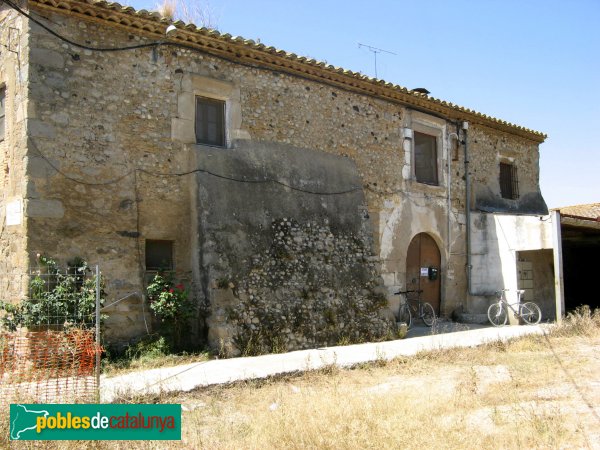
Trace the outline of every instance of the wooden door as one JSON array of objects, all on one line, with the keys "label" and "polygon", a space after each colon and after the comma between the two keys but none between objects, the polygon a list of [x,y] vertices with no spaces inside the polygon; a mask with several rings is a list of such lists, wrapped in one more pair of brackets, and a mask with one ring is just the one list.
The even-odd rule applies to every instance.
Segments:
[{"label": "wooden door", "polygon": [[[407,290],[422,290],[421,299],[431,304],[438,315],[440,308],[440,275],[441,257],[439,249],[433,238],[425,233],[420,233],[414,237],[409,246],[407,254],[407,261],[406,282]],[[437,271],[437,276],[433,280],[430,274],[430,268]]]}]

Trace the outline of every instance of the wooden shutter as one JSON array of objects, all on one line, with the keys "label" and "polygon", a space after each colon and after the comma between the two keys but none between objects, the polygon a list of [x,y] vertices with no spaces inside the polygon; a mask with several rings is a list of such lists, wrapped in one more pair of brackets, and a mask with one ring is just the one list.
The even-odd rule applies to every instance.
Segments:
[{"label": "wooden shutter", "polygon": [[437,156],[437,140],[435,136],[414,132],[414,150],[415,172],[417,182],[434,185],[438,185]]},{"label": "wooden shutter", "polygon": [[196,139],[196,143],[219,146],[225,146],[225,131],[224,127],[225,103],[224,101],[201,97],[196,97],[196,118],[195,123]]},{"label": "wooden shutter", "polygon": [[518,182],[517,171],[517,167],[514,165],[506,163],[500,163],[500,180],[501,197],[508,199],[516,199],[519,197]]}]

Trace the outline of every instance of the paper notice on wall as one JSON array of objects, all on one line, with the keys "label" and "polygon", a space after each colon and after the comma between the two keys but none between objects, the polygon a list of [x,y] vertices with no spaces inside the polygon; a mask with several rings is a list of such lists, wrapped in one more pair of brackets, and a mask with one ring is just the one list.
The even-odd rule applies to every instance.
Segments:
[{"label": "paper notice on wall", "polygon": [[22,203],[20,199],[18,199],[11,202],[7,203],[6,208],[6,226],[16,225],[20,225],[22,222]]},{"label": "paper notice on wall", "polygon": [[421,267],[420,270],[420,276],[425,277],[429,275],[429,268],[427,267]]}]

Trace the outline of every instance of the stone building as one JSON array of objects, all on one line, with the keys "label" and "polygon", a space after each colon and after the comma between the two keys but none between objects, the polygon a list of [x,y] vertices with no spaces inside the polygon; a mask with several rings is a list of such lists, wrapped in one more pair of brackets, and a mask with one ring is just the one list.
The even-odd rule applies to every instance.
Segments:
[{"label": "stone building", "polygon": [[484,313],[495,289],[522,287],[543,306],[545,318],[554,319],[552,251],[552,230],[539,186],[539,147],[546,135],[414,91],[250,41],[180,23],[167,35],[169,22],[152,13],[97,0],[12,0],[1,3],[0,93],[2,97],[1,180],[3,184],[0,283],[3,293],[18,300],[27,288],[27,272],[39,252],[64,261],[77,255],[101,267],[111,300],[137,293],[109,310],[108,333],[113,342],[145,333],[149,310],[143,295],[148,274],[160,267],[170,269],[190,289],[201,309],[190,334],[236,351],[250,338],[260,339],[266,349],[307,347],[344,340],[377,339],[389,333],[398,304],[397,289],[421,289],[440,315]]}]

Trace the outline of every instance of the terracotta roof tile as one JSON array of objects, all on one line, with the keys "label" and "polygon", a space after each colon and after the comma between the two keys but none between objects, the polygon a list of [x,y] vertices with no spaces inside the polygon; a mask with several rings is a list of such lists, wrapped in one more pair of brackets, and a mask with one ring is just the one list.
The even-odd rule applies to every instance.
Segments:
[{"label": "terracotta roof tile", "polygon": [[585,219],[590,219],[600,221],[600,203],[592,203],[588,204],[569,206],[552,209],[557,210],[564,216],[568,216]]},{"label": "terracotta roof tile", "polygon": [[[406,88],[342,68],[334,67],[326,63],[283,51],[270,46],[237,36],[233,36],[227,33],[222,34],[218,31],[178,21],[174,23],[180,30],[216,39],[225,44],[241,45],[256,51],[265,52],[285,60],[318,68],[322,71],[366,82],[376,87],[394,91],[405,98],[407,103],[411,103],[410,98],[419,99],[418,106],[435,112],[452,111],[464,114],[464,120],[475,121],[491,127],[499,128],[528,138],[538,142],[543,142],[547,136],[543,133],[510,123],[506,121],[477,112],[468,108],[445,101],[423,94],[410,91]],[[83,8],[96,8],[113,11],[123,16],[130,16],[166,27],[171,22],[163,18],[156,11],[139,10],[113,2],[107,2],[103,0],[30,0],[30,4],[38,5],[52,8],[59,12],[64,12],[69,10],[83,14]],[[95,17],[112,24],[118,21],[118,17],[107,18],[105,14],[99,14]],[[384,98],[394,97],[394,92],[388,94],[374,93],[374,95],[380,95]],[[132,26],[130,21],[128,22],[122,17],[121,25]]]}]

